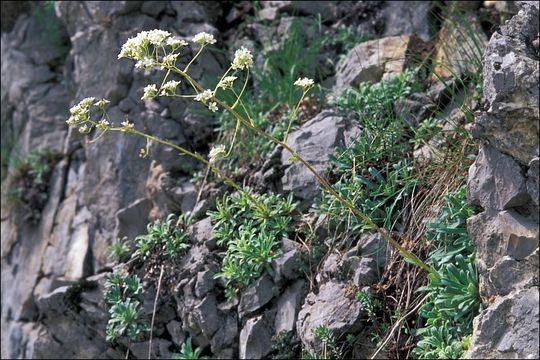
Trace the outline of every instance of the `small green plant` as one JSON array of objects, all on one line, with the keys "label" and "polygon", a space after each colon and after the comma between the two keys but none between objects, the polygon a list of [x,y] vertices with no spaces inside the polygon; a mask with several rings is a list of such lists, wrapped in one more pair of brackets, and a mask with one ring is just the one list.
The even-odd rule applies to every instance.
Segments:
[{"label": "small green plant", "polygon": [[106,339],[111,342],[122,336],[126,335],[132,340],[137,340],[142,333],[150,330],[148,325],[144,319],[144,315],[139,302],[135,297],[142,292],[142,286],[139,278],[135,275],[132,277],[126,274],[118,272],[112,272],[109,276],[105,286],[107,290],[105,294],[105,300],[111,306],[109,312],[111,316],[107,324],[106,331]]},{"label": "small green plant", "polygon": [[116,242],[112,244],[111,244],[109,252],[109,258],[116,261],[121,262],[127,261],[130,257],[131,253],[131,250],[128,243],[127,236]]},{"label": "small green plant", "polygon": [[189,245],[186,241],[188,235],[184,228],[180,225],[182,218],[178,218],[175,222],[176,215],[172,214],[169,214],[164,222],[159,219],[147,225],[147,234],[138,236],[135,238],[136,242],[136,249],[135,254],[142,255],[144,259],[149,258],[150,254],[158,250],[162,250],[164,255],[171,258],[177,256],[183,252],[181,251],[188,249]]},{"label": "small green plant", "polygon": [[272,349],[274,353],[272,356],[272,359],[289,359],[298,358],[300,347],[298,339],[293,331],[283,331],[278,334],[272,338]]},{"label": "small green plant", "polygon": [[225,279],[227,297],[232,297],[237,289],[245,287],[253,280],[257,278],[265,271],[272,274],[271,261],[280,254],[280,240],[291,230],[292,214],[295,206],[291,195],[285,199],[277,195],[255,194],[249,197],[250,190],[246,188],[244,192],[232,195],[226,194],[216,202],[216,210],[207,212],[214,223],[214,235],[218,244],[227,248],[221,271],[215,277]]},{"label": "small green plant", "polygon": [[23,214],[23,220],[33,223],[37,223],[41,218],[41,213],[47,202],[49,197],[49,184],[54,167],[60,158],[59,152],[48,149],[32,151],[25,157],[18,159],[13,173],[13,177],[8,189],[6,191],[6,195],[20,213]]},{"label": "small green plant", "polygon": [[426,326],[418,331],[419,341],[413,353],[420,358],[459,358],[467,348],[468,340],[472,332],[472,321],[480,309],[480,301],[478,287],[478,277],[475,265],[475,249],[467,233],[466,219],[473,214],[473,209],[468,205],[466,195],[466,187],[462,186],[458,191],[446,195],[447,205],[441,209],[437,216],[429,225],[430,229],[427,236],[434,246],[428,260],[438,272],[428,274],[429,284],[418,290],[430,292],[428,300],[420,309],[419,314],[426,319]]},{"label": "small green plant", "polygon": [[319,325],[314,331],[314,336],[322,342],[322,352],[320,357],[317,356],[316,358],[330,359],[334,359],[341,358],[339,350],[337,346],[337,342],[334,335],[327,326],[323,325]]},{"label": "small green plant", "polygon": [[193,347],[191,338],[188,338],[184,343],[181,348],[181,349],[180,353],[173,353],[172,358],[175,359],[200,359],[205,358],[200,356],[201,353],[203,348],[197,347],[194,349]]},{"label": "small green plant", "polygon": [[370,319],[374,319],[376,317],[377,313],[382,307],[381,301],[377,298],[373,297],[370,293],[366,291],[360,290],[355,293],[355,296],[358,301],[360,301],[364,309],[367,313]]}]

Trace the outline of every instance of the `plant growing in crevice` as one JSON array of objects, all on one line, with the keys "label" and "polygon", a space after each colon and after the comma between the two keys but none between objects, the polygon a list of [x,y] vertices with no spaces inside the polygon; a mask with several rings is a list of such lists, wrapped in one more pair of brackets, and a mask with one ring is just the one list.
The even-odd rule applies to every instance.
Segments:
[{"label": "plant growing in crevice", "polygon": [[467,232],[466,222],[467,218],[473,215],[473,209],[468,205],[466,195],[466,187],[462,186],[458,191],[446,195],[447,205],[441,209],[436,218],[430,223],[427,238],[431,241],[432,247],[428,261],[438,271],[428,275],[428,285],[418,290],[429,292],[427,301],[420,309],[419,314],[426,319],[425,327],[418,331],[419,341],[413,353],[420,358],[459,358],[466,351],[472,330],[472,321],[480,309],[480,302],[478,286],[478,277],[475,264],[475,250]]},{"label": "plant growing in crevice", "polygon": [[291,194],[287,199],[277,195],[254,194],[251,199],[246,195],[250,190],[246,188],[245,192],[231,195],[226,194],[216,202],[216,210],[208,212],[214,223],[214,236],[218,245],[227,247],[221,270],[215,277],[224,279],[226,286],[226,296],[230,298],[234,295],[235,291],[246,286],[253,280],[257,278],[265,271],[272,274],[273,270],[270,265],[271,261],[280,255],[280,239],[291,231],[292,213],[295,207]]},{"label": "plant growing in crevice", "polygon": [[107,290],[105,294],[105,300],[110,307],[109,312],[111,316],[107,324],[106,331],[106,340],[112,342],[122,336],[126,336],[131,340],[135,340],[139,339],[142,333],[150,330],[149,326],[145,320],[143,312],[137,297],[142,291],[142,285],[139,278],[135,275],[133,277],[121,272],[112,272],[108,277],[105,287]]},{"label": "plant growing in crevice", "polygon": [[[183,69],[176,67],[176,61],[182,48],[188,44],[185,40],[172,36],[169,32],[160,30],[140,32],[136,37],[129,39],[123,46],[119,56],[137,60],[136,67],[146,69],[163,68],[166,72],[161,85],[151,84],[145,87],[142,99],[150,99],[160,96],[168,96],[190,98],[201,103],[212,112],[224,109],[235,117],[236,124],[252,131],[281,147],[291,154],[291,159],[299,162],[311,172],[324,190],[335,197],[356,216],[361,218],[380,234],[410,262],[429,272],[434,271],[421,260],[391,237],[388,232],[377,225],[365,214],[356,207],[352,199],[346,198],[334,189],[322,175],[308,162],[286,143],[287,130],[281,140],[259,128],[248,114],[242,115],[235,108],[241,104],[242,90],[235,96],[236,100],[231,105],[217,95],[230,90],[230,84],[235,82],[237,75],[244,78],[244,90],[249,80],[249,70],[253,63],[253,56],[249,50],[242,48],[236,51],[234,59],[219,81],[214,89],[206,89],[189,75],[189,68],[201,53],[205,47],[216,42],[212,35],[205,33],[197,34],[193,39],[200,47],[196,54]],[[103,99],[98,101],[94,98],[86,98],[70,109],[71,115],[67,122],[70,126],[78,126],[81,133],[87,134],[97,129],[102,131],[93,141],[111,131],[121,131],[144,137],[148,141],[152,141],[169,146],[204,163],[228,185],[239,191],[257,207],[257,201],[253,195],[247,192],[216,166],[218,161],[228,156],[228,152],[222,143],[211,150],[209,159],[173,143],[135,129],[135,125],[126,118],[120,126],[113,124],[106,110],[109,101]],[[179,80],[169,80],[169,75],[180,75],[196,93],[184,95],[176,93]],[[305,85],[309,83],[297,81],[297,85],[301,88],[304,97],[311,87]],[[101,120],[94,120],[93,109],[102,114]],[[147,148],[141,152],[146,157]],[[248,233],[244,239],[250,238]]]},{"label": "plant growing in crevice", "polygon": [[131,255],[131,249],[128,243],[127,237],[123,237],[122,239],[117,239],[117,241],[112,244],[109,249],[109,258],[116,261],[121,262],[127,261]]},{"label": "plant growing in crevice", "polygon": [[190,246],[187,242],[188,232],[180,225],[184,218],[180,217],[175,221],[176,215],[174,214],[169,214],[164,222],[159,219],[147,225],[147,234],[140,235],[135,238],[136,242],[136,249],[135,254],[140,255],[145,259],[149,257],[151,253],[159,250],[163,252],[164,255],[171,258],[179,255]]},{"label": "plant growing in crevice", "polygon": [[12,176],[10,184],[7,185],[6,192],[7,197],[22,217],[22,221],[28,221],[31,223],[38,223],[41,218],[41,214],[49,198],[49,187],[54,167],[60,158],[60,154],[56,151],[48,149],[34,151],[16,161],[15,169]]},{"label": "plant growing in crevice", "polygon": [[172,356],[173,359],[202,359],[206,357],[201,357],[201,353],[203,349],[199,347],[193,348],[192,342],[191,338],[188,338],[182,345],[180,353],[173,353]]}]

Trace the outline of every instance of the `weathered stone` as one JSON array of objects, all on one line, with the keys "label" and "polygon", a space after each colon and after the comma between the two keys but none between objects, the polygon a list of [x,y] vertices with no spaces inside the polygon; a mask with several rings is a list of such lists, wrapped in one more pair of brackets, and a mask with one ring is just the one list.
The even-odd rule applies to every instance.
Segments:
[{"label": "weathered stone", "polygon": [[208,241],[212,241],[213,236],[212,235],[213,228],[210,216],[203,219],[193,224],[191,231],[191,236],[193,243],[200,244],[204,244],[208,242]]},{"label": "weathered stone", "polygon": [[[158,338],[154,338],[152,342],[152,347],[151,351],[150,358],[172,358],[172,354],[169,350],[169,347],[173,344],[169,341],[164,339]],[[149,357],[149,341],[134,343],[129,344],[130,353],[134,356],[139,359],[145,359]]]},{"label": "weathered stone", "polygon": [[335,19],[339,11],[336,3],[323,1],[313,1],[309,2],[293,1],[266,1],[261,3],[263,7],[259,14],[262,19],[271,20],[276,19],[278,14],[287,13],[291,15],[299,16],[322,16],[322,20],[325,21]]},{"label": "weathered stone", "polygon": [[387,241],[380,233],[376,232],[369,232],[362,235],[362,236],[358,242],[357,247],[358,251],[362,257],[370,256],[374,258],[378,268],[381,269],[385,266],[391,250],[390,246]]},{"label": "weathered stone", "polygon": [[476,358],[480,359],[495,358],[539,358],[539,340],[538,336],[539,328],[539,294],[537,286],[529,289],[519,291],[505,297],[499,298],[488,308],[481,313],[474,321],[474,331],[471,341],[473,345],[463,358]]},{"label": "weathered stone", "polygon": [[275,284],[279,284],[284,281],[289,280],[294,280],[300,275],[299,270],[299,253],[296,249],[292,249],[294,250],[289,251],[272,261],[271,265],[274,271],[273,280]]},{"label": "weathered stone", "polygon": [[385,20],[385,30],[383,34],[384,37],[392,36],[417,34],[423,41],[430,41],[433,34],[431,22],[433,9],[433,3],[424,1],[413,1],[407,2],[391,1],[386,3],[383,13]]},{"label": "weathered stone", "polygon": [[197,280],[195,286],[195,295],[200,298],[204,297],[204,296],[214,288],[215,284],[214,276],[214,272],[210,270],[206,270],[204,271],[198,272],[197,276]]},{"label": "weathered stone", "polygon": [[529,169],[527,173],[527,181],[526,183],[527,191],[533,203],[536,207],[536,213],[538,213],[539,200],[540,196],[539,183],[539,158],[537,157],[530,161],[529,165]]},{"label": "weathered stone", "polygon": [[272,345],[271,341],[272,335],[272,326],[265,315],[261,315],[259,316],[248,320],[240,333],[239,343],[240,345],[239,351],[240,359],[259,359],[264,357],[272,351]]},{"label": "weathered stone", "polygon": [[[337,110],[325,110],[306,123],[299,129],[291,133],[288,138],[287,144],[305,159],[319,174],[324,175],[330,165],[328,158],[334,152],[337,145],[344,141],[348,141],[346,134],[354,128],[360,127],[353,119],[354,114]],[[282,180],[284,191],[292,191],[301,201],[299,208],[304,209],[310,204],[319,191],[318,184],[314,175],[303,165],[298,161],[291,161],[291,155],[288,151],[284,150],[281,155],[282,165],[288,166],[285,170]]]},{"label": "weathered stone", "polygon": [[238,337],[238,319],[235,314],[231,314],[225,318],[220,326],[219,331],[217,331],[211,340],[210,344],[213,353],[220,351],[227,347],[231,346]]},{"label": "weathered stone", "polygon": [[238,314],[241,319],[261,308],[269,302],[274,297],[274,284],[268,276],[264,275],[263,276],[245,289],[242,293],[238,308]]},{"label": "weathered stone", "polygon": [[393,75],[401,73],[410,65],[412,60],[417,60],[419,49],[424,46],[423,42],[418,37],[407,35],[402,35],[363,42],[352,49],[336,66],[336,83],[333,90],[337,97],[349,86],[356,87],[363,82],[375,83],[380,81],[384,75]]},{"label": "weathered stone", "polygon": [[409,126],[414,128],[424,120],[431,116],[436,109],[435,104],[431,103],[430,99],[426,96],[415,95],[417,96],[411,96],[407,98],[401,98],[394,102],[393,107],[395,113],[397,117],[403,119]]},{"label": "weathered stone", "polygon": [[488,209],[502,210],[525,205],[529,199],[525,183],[525,179],[522,173],[520,166],[509,156],[501,153],[488,145],[483,145],[480,149],[478,156],[469,170],[468,195],[469,202],[473,205]]},{"label": "weathered stone", "polygon": [[336,338],[350,332],[359,332],[362,328],[362,324],[361,320],[365,315],[360,302],[355,299],[351,299],[347,296],[346,289],[344,284],[329,281],[320,286],[318,294],[312,293],[308,294],[302,307],[298,315],[297,328],[298,333],[304,347],[310,352],[317,351],[321,351],[322,342],[314,336],[314,330],[321,325],[327,326]]},{"label": "weathered stone", "polygon": [[275,321],[274,322],[274,328],[276,335],[283,331],[294,331],[296,325],[297,317],[305,292],[305,280],[299,280],[287,288],[280,297],[277,304]]},{"label": "weathered stone", "polygon": [[539,13],[537,7],[525,5],[523,9],[503,26],[500,32],[494,33],[486,49],[484,57],[484,94],[489,106],[488,111],[477,116],[471,130],[473,136],[482,139],[489,139],[490,145],[502,152],[513,157],[519,162],[526,165],[539,154],[539,139],[537,135],[539,130],[539,110],[538,106],[539,98],[538,79],[539,75],[538,60],[533,55],[534,51],[530,40],[538,36],[538,21]]},{"label": "weathered stone", "polygon": [[173,343],[179,347],[183,345],[185,341],[185,335],[182,328],[182,323],[176,320],[171,320],[171,321],[167,323],[166,328],[168,332],[169,333]]},{"label": "weathered stone", "polygon": [[117,219],[116,228],[117,238],[121,240],[124,236],[129,239],[133,239],[138,235],[146,233],[146,226],[148,222],[148,218],[152,205],[151,199],[146,198],[140,198],[124,208],[119,210],[116,214]]}]

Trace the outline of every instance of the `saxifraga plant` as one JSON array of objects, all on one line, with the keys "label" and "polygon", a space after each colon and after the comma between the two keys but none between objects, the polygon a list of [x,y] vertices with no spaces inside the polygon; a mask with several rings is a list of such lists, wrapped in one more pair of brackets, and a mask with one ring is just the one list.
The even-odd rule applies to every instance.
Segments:
[{"label": "saxifraga plant", "polygon": [[446,195],[447,205],[441,209],[436,218],[429,225],[430,229],[426,237],[434,244],[428,260],[438,272],[428,275],[428,285],[418,290],[429,292],[428,300],[420,309],[419,314],[426,319],[425,327],[418,331],[419,341],[412,354],[422,359],[435,358],[459,358],[467,350],[472,330],[472,321],[480,309],[480,302],[478,286],[478,277],[475,264],[475,249],[467,233],[466,219],[473,214],[473,209],[468,205],[466,195],[466,187],[462,186],[458,191]]},{"label": "saxifraga plant", "polygon": [[111,316],[107,324],[106,331],[106,339],[111,342],[125,335],[131,340],[137,340],[142,333],[150,330],[148,325],[144,319],[144,315],[140,304],[136,296],[142,292],[142,285],[139,278],[135,275],[132,277],[126,274],[119,272],[114,272],[109,275],[105,286],[107,290],[105,294],[106,303],[111,306],[109,312]]},{"label": "saxifraga plant", "polygon": [[135,254],[140,255],[145,259],[149,257],[151,253],[157,250],[158,248],[162,250],[164,255],[170,257],[174,257],[178,255],[184,250],[189,249],[189,245],[186,241],[189,234],[178,224],[183,219],[180,217],[175,221],[176,214],[169,214],[164,222],[159,219],[147,225],[147,234],[140,235],[135,238],[136,242],[136,249]]},{"label": "saxifraga plant", "polygon": [[216,204],[216,210],[208,212],[215,224],[214,229],[214,235],[218,244],[227,248],[223,261],[222,270],[215,277],[224,279],[226,286],[226,296],[229,298],[233,296],[236,290],[245,287],[253,280],[259,277],[263,271],[272,274],[271,261],[280,255],[280,239],[288,234],[292,220],[291,214],[295,207],[291,194],[285,199],[277,195],[253,194],[254,202],[244,194],[250,192],[247,188],[245,192],[232,195],[226,194]]},{"label": "saxifraga plant", "polygon": [[[169,32],[160,30],[140,32],[136,37],[129,39],[123,46],[118,58],[130,58],[138,61],[135,67],[148,69],[161,68],[167,71],[160,86],[152,84],[145,87],[142,99],[150,99],[160,96],[191,98],[207,106],[210,111],[215,112],[222,108],[235,116],[238,125],[242,125],[278,145],[291,154],[291,160],[300,162],[311,172],[324,190],[336,198],[356,216],[361,218],[384,237],[406,260],[432,273],[433,269],[393,239],[388,232],[377,225],[366,214],[356,207],[353,200],[346,198],[334,189],[323,176],[316,171],[309,163],[287,144],[286,140],[295,116],[290,117],[287,130],[281,140],[265,132],[256,126],[251,118],[243,116],[236,110],[249,79],[249,70],[253,63],[253,56],[247,48],[241,48],[235,52],[234,60],[213,89],[206,89],[189,75],[188,70],[207,45],[217,42],[213,36],[204,32],[196,35],[192,40],[200,45],[199,50],[183,69],[177,68],[176,63],[180,50],[188,44],[185,40],[172,36]],[[210,152],[209,159],[166,140],[164,140],[135,129],[134,124],[126,118],[119,126],[113,124],[106,110],[109,101],[105,99],[99,100],[92,97],[84,99],[70,110],[71,115],[67,122],[70,126],[79,126],[79,131],[84,134],[90,134],[95,128],[102,131],[93,141],[95,141],[109,131],[120,131],[139,135],[146,139],[169,146],[204,163],[230,186],[242,193],[254,203],[258,204],[254,198],[216,166],[217,161],[227,156],[227,151],[223,145],[215,146]],[[242,71],[245,71],[244,82],[233,104],[227,103],[217,96],[219,92],[232,89],[237,78],[236,74],[240,76]],[[168,80],[170,74],[177,74],[183,78],[196,93],[187,95],[177,94],[176,90],[180,80]],[[300,102],[314,84],[311,79],[298,79],[295,83],[302,91]],[[90,109],[99,111],[102,115],[100,120],[94,120]],[[146,155],[148,149],[142,149],[142,153]]]}]

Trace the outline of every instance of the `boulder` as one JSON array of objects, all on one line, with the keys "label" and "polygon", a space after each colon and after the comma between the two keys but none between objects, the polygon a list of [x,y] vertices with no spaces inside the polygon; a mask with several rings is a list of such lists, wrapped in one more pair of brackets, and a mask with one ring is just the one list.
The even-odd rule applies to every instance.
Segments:
[{"label": "boulder", "polygon": [[363,42],[351,49],[345,57],[339,61],[336,67],[336,81],[333,89],[335,96],[339,96],[347,87],[358,87],[361,82],[378,83],[384,76],[400,74],[409,66],[413,65],[416,60],[418,63],[425,46],[424,41],[413,35],[401,35]]},{"label": "boulder", "polygon": [[271,279],[266,275],[263,276],[247,287],[242,293],[238,307],[238,314],[241,319],[263,307],[265,305],[274,297],[274,285]]},{"label": "boulder", "polygon": [[[330,168],[329,156],[333,154],[336,146],[344,143],[348,144],[352,134],[357,134],[359,130],[359,124],[354,118],[354,113],[333,109],[323,111],[303,125],[297,130],[290,133],[287,143],[290,147],[304,158],[318,173],[324,177],[326,171]],[[286,167],[282,178],[283,190],[292,192],[300,201],[299,208],[302,210],[307,208],[319,191],[319,185],[314,175],[298,160],[291,159],[291,155],[287,150],[283,150],[281,156],[282,164]]]},{"label": "boulder", "polygon": [[327,327],[337,339],[348,333],[354,333],[359,331],[363,328],[362,319],[367,316],[360,302],[354,298],[349,298],[344,284],[336,282],[330,281],[321,285],[317,294],[312,292],[308,294],[302,307],[298,315],[297,328],[298,333],[304,347],[307,351],[320,353],[322,349],[322,344],[320,340],[316,338],[314,332],[317,327],[322,325]]},{"label": "boulder", "polygon": [[294,331],[296,325],[297,317],[303,298],[305,295],[305,286],[306,284],[304,280],[299,280],[287,288],[279,298],[277,303],[276,314],[274,325],[275,334],[285,331],[285,332]]},{"label": "boulder", "polygon": [[261,315],[254,318],[248,319],[241,331],[239,341],[240,346],[239,351],[240,359],[260,359],[269,354],[272,350],[272,344],[271,340],[273,332],[271,323],[270,323],[267,315]]},{"label": "boulder", "polygon": [[498,299],[480,314],[474,321],[474,330],[471,342],[472,346],[463,358],[479,359],[498,358],[539,358],[538,336],[539,330],[539,297],[538,286],[516,292],[508,296]]}]

